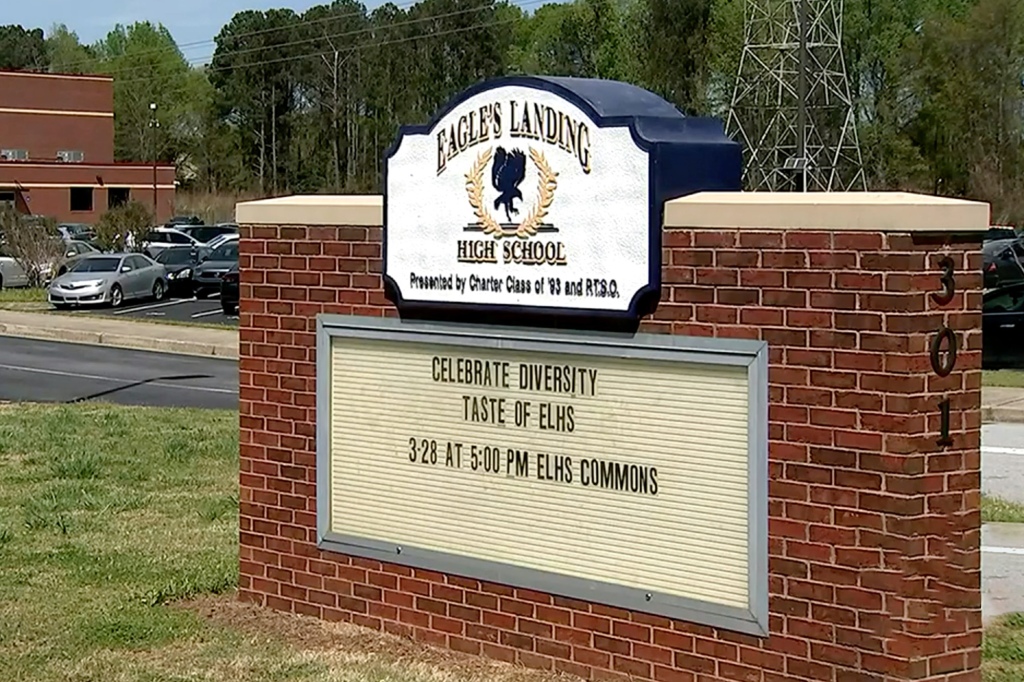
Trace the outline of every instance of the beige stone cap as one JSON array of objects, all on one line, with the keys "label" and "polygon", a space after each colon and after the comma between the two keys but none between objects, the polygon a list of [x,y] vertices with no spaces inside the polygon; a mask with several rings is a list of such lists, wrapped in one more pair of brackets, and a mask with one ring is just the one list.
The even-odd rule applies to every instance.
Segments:
[{"label": "beige stone cap", "polygon": [[237,223],[247,225],[301,225],[305,226],[336,225],[368,227],[380,227],[383,223],[383,201],[381,195],[296,195],[237,203],[235,217]]},{"label": "beige stone cap", "polygon": [[806,193],[738,192],[703,192],[666,202],[665,228],[801,229],[840,230],[863,230],[893,232],[922,232],[975,231],[989,229],[990,206],[986,203],[900,192],[810,192]]}]

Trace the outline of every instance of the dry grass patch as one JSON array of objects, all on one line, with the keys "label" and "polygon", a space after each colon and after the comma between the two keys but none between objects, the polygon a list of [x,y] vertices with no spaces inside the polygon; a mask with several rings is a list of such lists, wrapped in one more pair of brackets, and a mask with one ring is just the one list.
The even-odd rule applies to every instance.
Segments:
[{"label": "dry grass patch", "polygon": [[247,641],[256,645],[284,646],[295,666],[309,666],[323,671],[324,676],[310,679],[339,680],[389,680],[415,682],[550,682],[579,680],[573,676],[530,670],[516,666],[430,647],[405,639],[346,623],[328,622],[302,615],[282,613],[236,600],[229,595],[201,597],[175,606],[196,614],[205,621],[238,633]]},{"label": "dry grass patch", "polygon": [[175,214],[180,215],[194,215],[200,217],[206,224],[213,224],[234,221],[236,203],[262,198],[259,194],[254,192],[244,193],[215,193],[193,192],[178,192],[175,198]]}]

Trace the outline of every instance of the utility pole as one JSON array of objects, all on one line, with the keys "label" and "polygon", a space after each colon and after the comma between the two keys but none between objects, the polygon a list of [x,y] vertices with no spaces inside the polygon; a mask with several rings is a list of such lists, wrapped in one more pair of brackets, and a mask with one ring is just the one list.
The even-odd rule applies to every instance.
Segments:
[{"label": "utility pole", "polygon": [[152,129],[151,138],[152,180],[152,191],[153,217],[154,221],[158,223],[157,170],[157,130],[159,127],[159,122],[156,115],[157,105],[154,101],[149,104],[151,115],[149,127]]},{"label": "utility pole", "polygon": [[745,157],[744,186],[751,190],[788,191],[845,191],[866,189],[866,179],[859,144],[854,107],[842,49],[842,21],[844,0],[744,0],[744,43],[726,127],[728,134],[743,145]]}]

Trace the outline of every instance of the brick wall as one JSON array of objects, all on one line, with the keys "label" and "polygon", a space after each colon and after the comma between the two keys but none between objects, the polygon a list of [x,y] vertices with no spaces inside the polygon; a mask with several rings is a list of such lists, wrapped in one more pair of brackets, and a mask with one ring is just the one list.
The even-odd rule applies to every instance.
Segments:
[{"label": "brick wall", "polygon": [[[351,622],[469,653],[602,679],[880,682],[884,680],[980,680],[980,254],[977,246],[916,245],[910,234],[867,232],[672,230],[665,235],[663,302],[656,316],[643,324],[648,332],[758,338],[770,343],[770,637],[759,638],[480,581],[322,552],[315,545],[315,317],[318,313],[394,315],[380,288],[380,228],[244,226],[241,253],[241,596],[273,608]],[[933,372],[928,346],[943,322],[960,333],[960,348],[953,373],[942,379]],[[928,294],[941,290],[939,260],[944,253],[954,260],[957,294],[941,307]],[[940,399],[949,397],[952,447],[939,448]]]}]

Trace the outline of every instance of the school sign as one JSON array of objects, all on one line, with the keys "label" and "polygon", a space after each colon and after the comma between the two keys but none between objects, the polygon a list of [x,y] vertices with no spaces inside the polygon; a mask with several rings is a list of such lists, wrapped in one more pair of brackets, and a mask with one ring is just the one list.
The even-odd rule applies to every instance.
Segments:
[{"label": "school sign", "polygon": [[739,146],[725,138],[717,121],[687,118],[655,95],[625,83],[572,78],[509,78],[483,84],[456,97],[430,125],[403,128],[386,161],[384,277],[389,295],[402,311],[472,311],[548,317],[635,319],[655,309],[660,292],[662,206],[665,200],[701,189],[737,189],[739,184]]}]

